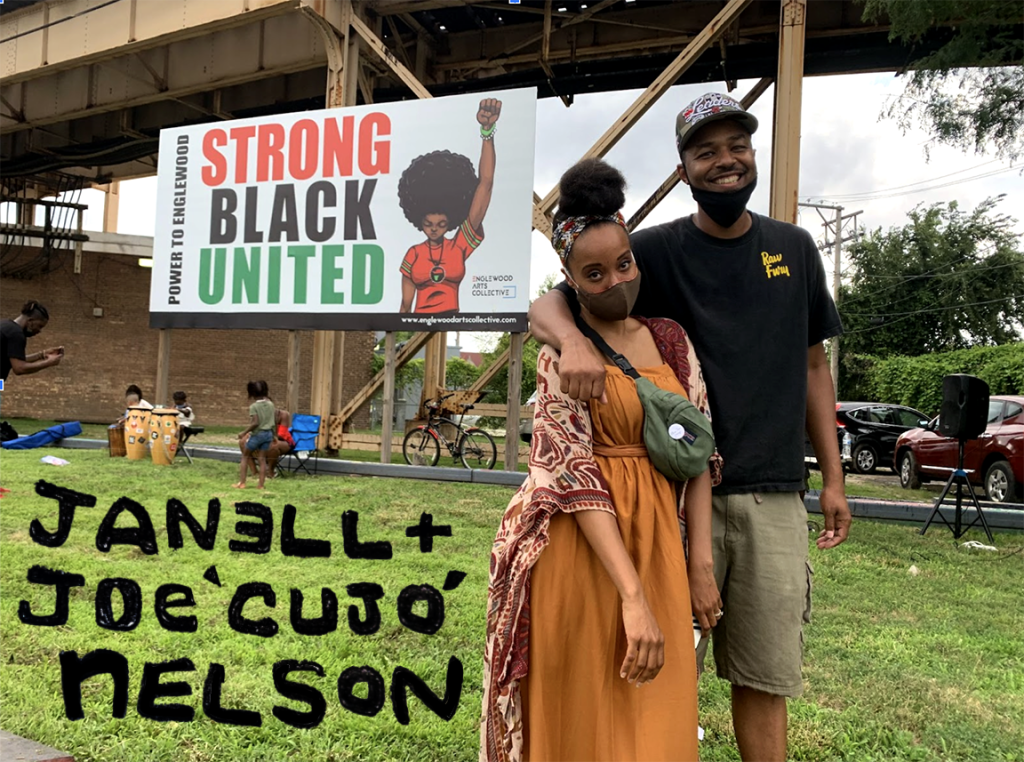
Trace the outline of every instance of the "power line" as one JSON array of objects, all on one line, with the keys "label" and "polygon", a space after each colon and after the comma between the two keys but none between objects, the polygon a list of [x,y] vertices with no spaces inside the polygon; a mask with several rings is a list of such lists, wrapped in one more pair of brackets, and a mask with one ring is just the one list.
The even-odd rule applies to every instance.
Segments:
[{"label": "power line", "polygon": [[862,200],[880,200],[908,195],[915,193],[921,193],[955,186],[960,184],[988,178],[1018,169],[1012,166],[969,177],[932,186],[924,187],[918,189],[896,193],[891,193],[879,196],[868,198]]},{"label": "power line", "polygon": [[[934,185],[918,187],[891,193],[889,189],[857,194],[828,195],[824,197],[846,202],[865,202],[892,198],[946,188],[972,181],[991,177],[1018,169],[1017,167],[1010,166],[972,176]],[[816,194],[815,197],[822,197]],[[930,180],[925,182],[935,182]]]},{"label": "power line", "polygon": [[865,299],[879,296],[892,291],[907,283],[924,278],[941,270],[959,263],[973,256],[973,252],[956,259],[942,264],[932,269],[919,274],[907,277],[906,281],[889,286],[869,294],[865,294],[861,296],[852,296],[846,303],[861,301]]},{"label": "power line", "polygon": [[[888,275],[864,273],[859,273],[855,278],[876,279],[907,279],[918,276],[898,275]],[[1021,267],[1023,262],[1011,262],[1006,264],[990,266],[983,268],[983,272],[988,272],[1009,267]],[[929,279],[939,279],[953,277],[964,273],[938,273],[930,276]]]},{"label": "power line", "polygon": [[[976,279],[1003,265],[991,268],[977,267],[967,272],[943,273],[930,276],[928,280],[943,286],[943,279],[958,276],[963,279],[955,284],[961,290],[971,286]],[[852,302],[858,302],[881,295],[899,288],[904,283],[897,283],[884,289],[849,299],[844,306]],[[891,307],[921,297],[921,291],[914,291],[899,298],[890,300],[887,306]],[[912,278],[907,280],[919,279],[919,275]],[[1010,263],[1015,266],[1020,263]],[[853,315],[857,313],[846,313]]]},{"label": "power line", "polygon": [[[884,193],[909,188],[915,186],[929,183],[944,179],[960,174],[976,170],[994,163],[999,163],[1000,159],[994,159],[987,162],[944,175],[926,180],[918,181],[904,185],[889,188],[835,195],[822,194],[821,195],[830,199],[835,198],[849,198],[857,196],[869,195],[873,195],[877,193]],[[811,194],[817,196],[819,194]]]},{"label": "power line", "polygon": [[951,310],[964,309],[970,307],[979,306],[1007,301],[1014,299],[1024,298],[1024,294],[1017,294],[990,300],[951,305],[945,307],[917,310],[907,312],[887,313],[883,314],[863,313],[845,313],[851,317],[874,318],[881,318],[898,317],[940,312]]}]

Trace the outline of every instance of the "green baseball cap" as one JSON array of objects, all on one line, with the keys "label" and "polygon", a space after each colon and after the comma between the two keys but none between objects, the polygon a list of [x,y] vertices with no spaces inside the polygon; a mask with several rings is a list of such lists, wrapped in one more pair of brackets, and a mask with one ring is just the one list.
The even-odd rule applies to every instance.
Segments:
[{"label": "green baseball cap", "polygon": [[758,120],[744,109],[739,102],[727,95],[719,93],[708,93],[699,97],[686,106],[676,117],[676,135],[677,149],[681,155],[687,143],[700,128],[715,121],[729,119],[740,122],[751,135],[758,129]]}]

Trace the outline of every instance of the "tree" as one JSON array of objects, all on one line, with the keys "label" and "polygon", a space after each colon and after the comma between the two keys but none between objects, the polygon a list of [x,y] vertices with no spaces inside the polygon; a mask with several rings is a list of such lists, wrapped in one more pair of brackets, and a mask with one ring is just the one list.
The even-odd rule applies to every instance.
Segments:
[{"label": "tree", "polygon": [[1024,37],[1022,33],[1022,2],[1016,0],[865,0],[864,21],[878,23],[889,20],[889,41],[899,40],[914,47],[935,48],[912,64],[904,93],[887,104],[882,116],[894,119],[904,130],[918,123],[939,142],[983,154],[988,146],[994,147],[997,156],[1014,161],[1024,153]]},{"label": "tree", "polygon": [[960,210],[956,202],[914,208],[908,224],[883,232],[880,228],[847,250],[854,270],[851,280],[840,292],[839,308],[846,333],[841,340],[842,353],[868,354],[880,357],[947,351],[978,345],[994,345],[1021,340],[1024,321],[1024,251],[1012,227],[1015,220],[993,211],[999,199],[988,199],[969,214]]},{"label": "tree", "polygon": [[[412,359],[396,371],[395,388],[398,393],[416,383],[422,383],[424,375],[424,359]],[[375,353],[372,358],[371,365],[372,374],[375,375],[383,370],[385,363],[385,358],[383,354]]]},{"label": "tree", "polygon": [[446,381],[445,385],[448,390],[462,390],[467,389],[474,383],[481,373],[481,369],[464,359],[456,357],[452,357],[447,360],[445,377]]},{"label": "tree", "polygon": [[[532,336],[524,345],[523,352],[521,389],[520,402],[524,405],[536,388],[536,373],[537,361],[540,345]],[[497,372],[488,385],[489,392],[485,402],[490,403],[505,403],[508,399],[508,364]],[[492,350],[484,353],[484,361],[482,369],[486,369],[510,346],[511,334],[501,334]]]},{"label": "tree", "polygon": [[562,280],[562,276],[560,272],[555,272],[546,276],[539,288],[537,294],[538,298],[546,293],[550,290]]}]

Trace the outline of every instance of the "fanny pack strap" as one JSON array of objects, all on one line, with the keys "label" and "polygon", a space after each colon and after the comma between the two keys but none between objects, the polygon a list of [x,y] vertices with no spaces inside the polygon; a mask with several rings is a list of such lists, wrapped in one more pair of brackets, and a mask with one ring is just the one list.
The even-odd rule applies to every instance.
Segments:
[{"label": "fanny pack strap", "polygon": [[580,315],[575,315],[575,321],[577,326],[582,333],[589,339],[618,367],[627,375],[634,379],[641,378],[640,374],[636,371],[626,357],[612,349],[596,330],[587,324]]}]

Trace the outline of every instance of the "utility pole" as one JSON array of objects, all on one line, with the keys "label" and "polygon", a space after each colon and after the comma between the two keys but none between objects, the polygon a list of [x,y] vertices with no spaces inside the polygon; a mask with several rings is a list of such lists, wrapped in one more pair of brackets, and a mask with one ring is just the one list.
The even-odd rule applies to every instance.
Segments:
[{"label": "utility pole", "polygon": [[[841,282],[841,251],[842,239],[841,235],[843,206],[835,206],[834,246],[833,257],[834,261],[833,276],[833,300],[838,306]],[[830,365],[836,399],[839,399],[838,385],[839,377],[839,337],[833,337]]]},{"label": "utility pole", "polygon": [[[844,216],[842,206],[838,205],[801,202],[798,206],[816,209],[823,222],[823,226],[826,230],[824,243],[818,245],[821,251],[832,246],[833,266],[833,282],[832,293],[834,301],[838,306],[840,294],[842,270],[842,244],[848,241],[855,240],[857,236],[857,216],[864,212],[860,210]],[[832,376],[836,399],[839,399],[838,387],[839,375],[839,337],[833,337],[831,341],[830,371]],[[853,223],[851,235],[844,237],[842,233],[844,224],[851,219]],[[835,215],[834,220],[828,220],[821,210],[832,210]],[[827,237],[831,231],[833,240],[830,245]]]}]

